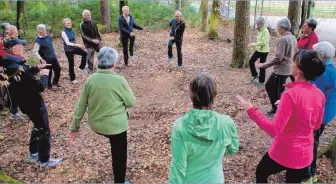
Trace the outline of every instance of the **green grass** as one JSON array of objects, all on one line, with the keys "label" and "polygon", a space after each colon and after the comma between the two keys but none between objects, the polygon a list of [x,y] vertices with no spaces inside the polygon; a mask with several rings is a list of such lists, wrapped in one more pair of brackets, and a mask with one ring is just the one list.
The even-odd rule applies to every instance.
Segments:
[{"label": "green grass", "polygon": [[0,170],[0,183],[22,183],[22,182],[11,177],[7,175],[4,171]]}]

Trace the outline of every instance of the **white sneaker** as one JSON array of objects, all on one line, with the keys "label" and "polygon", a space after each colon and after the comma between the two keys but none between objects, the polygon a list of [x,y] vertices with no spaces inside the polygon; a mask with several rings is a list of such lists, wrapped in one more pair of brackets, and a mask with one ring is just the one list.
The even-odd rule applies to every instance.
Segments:
[{"label": "white sneaker", "polygon": [[72,82],[71,80],[72,84],[77,84],[79,82],[77,80],[73,80]]},{"label": "white sneaker", "polygon": [[38,161],[38,156],[39,158],[38,153],[34,153],[36,154],[29,154],[27,160],[29,163],[34,163]]},{"label": "white sneaker", "polygon": [[62,160],[60,159],[49,159],[49,161],[44,163],[40,163],[40,168],[54,168],[58,165],[61,164]]}]

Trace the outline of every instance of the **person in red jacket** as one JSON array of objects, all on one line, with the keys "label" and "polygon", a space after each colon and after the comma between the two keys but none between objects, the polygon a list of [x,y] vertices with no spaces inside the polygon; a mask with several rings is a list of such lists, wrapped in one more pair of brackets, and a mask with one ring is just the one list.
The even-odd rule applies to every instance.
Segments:
[{"label": "person in red jacket", "polygon": [[[297,45],[299,50],[301,49],[312,50],[314,44],[318,43],[318,37],[317,35],[314,31],[317,26],[317,21],[314,19],[306,19],[303,26],[303,31],[301,36],[297,43]],[[292,82],[296,81],[295,80],[293,75],[290,76]]]}]

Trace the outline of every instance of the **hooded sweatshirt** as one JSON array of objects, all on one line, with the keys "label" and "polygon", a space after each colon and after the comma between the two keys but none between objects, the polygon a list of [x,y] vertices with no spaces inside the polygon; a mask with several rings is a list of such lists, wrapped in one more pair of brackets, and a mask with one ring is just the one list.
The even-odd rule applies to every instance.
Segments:
[{"label": "hooded sweatshirt", "polygon": [[212,110],[203,110],[191,109],[190,111],[184,114],[178,119],[175,122],[172,129],[171,142],[171,151],[172,155],[169,179],[169,183],[224,183],[224,178],[222,160],[224,154],[233,154],[237,152],[239,147],[239,142],[236,127],[233,120],[228,116],[219,114]]}]

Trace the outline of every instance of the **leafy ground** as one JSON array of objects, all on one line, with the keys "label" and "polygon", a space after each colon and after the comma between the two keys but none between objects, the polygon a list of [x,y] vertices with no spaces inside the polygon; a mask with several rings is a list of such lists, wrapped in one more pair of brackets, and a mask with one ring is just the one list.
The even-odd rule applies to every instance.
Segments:
[{"label": "leafy ground", "polygon": [[[127,179],[134,183],[145,182],[166,182],[168,178],[170,159],[170,134],[173,121],[177,118],[191,106],[188,94],[188,83],[200,71],[207,71],[214,75],[218,86],[218,94],[215,104],[215,109],[219,112],[232,116],[237,126],[241,144],[239,152],[235,155],[227,156],[223,159],[225,178],[226,182],[252,182],[256,180],[254,174],[256,166],[271,144],[271,138],[263,132],[252,122],[248,118],[245,112],[240,108],[235,99],[235,95],[239,94],[248,98],[263,111],[267,111],[270,107],[266,92],[263,87],[257,87],[248,83],[250,76],[249,69],[233,69],[229,67],[232,51],[232,42],[227,44],[226,40],[233,38],[232,25],[225,25],[220,28],[221,39],[225,41],[214,42],[209,40],[200,31],[187,29],[183,47],[184,61],[186,68],[185,72],[170,71],[167,62],[167,31],[137,32],[137,49],[130,61],[132,66],[121,71],[120,74],[126,77],[137,99],[137,105],[131,109],[128,136],[129,153],[128,158]],[[60,40],[55,40],[56,48],[62,67],[61,83],[64,87],[59,91],[45,91],[44,96],[48,107],[52,136],[52,157],[63,158],[63,164],[55,169],[40,169],[37,164],[30,164],[25,162],[28,152],[28,145],[31,123],[25,122],[10,122],[6,116],[1,116],[0,120],[3,124],[6,139],[0,143],[0,166],[12,177],[28,182],[113,182],[112,176],[110,147],[107,139],[91,131],[87,124],[87,117],[83,119],[79,138],[74,142],[70,142],[67,137],[69,124],[80,92],[81,86],[88,76],[77,71],[80,84],[72,85],[69,81],[66,58],[63,52]],[[336,183],[335,174],[327,158],[321,158],[318,164],[318,171],[320,182]],[[325,147],[335,134],[336,125],[334,121],[326,129],[321,139],[321,147]],[[104,45],[115,48],[119,37],[117,33],[103,35]],[[284,182],[284,173],[270,177],[272,182]],[[276,38],[272,38],[270,59],[274,53]],[[251,39],[255,41],[255,33],[251,33]],[[118,53],[122,53],[120,47]],[[122,65],[122,55],[120,61]],[[31,50],[27,55],[31,54]]]}]

